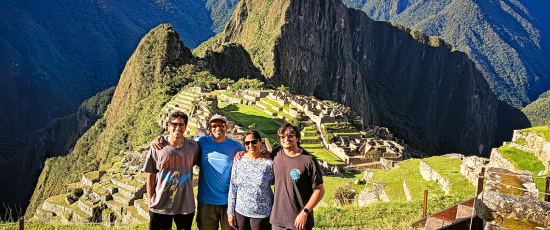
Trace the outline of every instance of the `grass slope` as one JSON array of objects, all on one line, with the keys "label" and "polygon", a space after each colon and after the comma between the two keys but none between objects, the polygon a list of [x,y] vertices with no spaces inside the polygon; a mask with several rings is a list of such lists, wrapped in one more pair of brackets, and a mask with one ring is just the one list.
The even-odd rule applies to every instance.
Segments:
[{"label": "grass slope", "polygon": [[[544,165],[539,160],[534,154],[517,149],[509,146],[510,145],[506,145],[499,148],[498,150],[505,158],[509,159],[512,163],[517,169],[530,171],[533,173],[533,177],[538,177],[539,172],[545,169]],[[534,181],[539,192],[544,192],[546,180],[542,178],[534,178]],[[539,198],[543,198],[543,194],[539,194]],[[550,176],[550,172],[548,175]]]}]

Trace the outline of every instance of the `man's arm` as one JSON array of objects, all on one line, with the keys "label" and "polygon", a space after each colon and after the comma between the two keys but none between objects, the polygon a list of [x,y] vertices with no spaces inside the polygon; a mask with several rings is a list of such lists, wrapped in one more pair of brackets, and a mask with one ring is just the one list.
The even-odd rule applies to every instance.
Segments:
[{"label": "man's arm", "polygon": [[153,195],[155,192],[155,187],[156,173],[147,173],[146,189],[147,191],[147,202],[149,206]]},{"label": "man's arm", "polygon": [[[314,191],[312,195],[307,203],[304,208],[308,209],[311,212],[313,209],[320,201],[323,197],[325,193],[324,185],[322,184],[321,184],[315,187],[314,186]],[[308,214],[303,211],[305,210],[302,210],[298,215],[295,220],[295,224],[294,224],[297,229],[300,230],[304,229]]]},{"label": "man's arm", "polygon": [[160,135],[156,137],[151,143],[151,147],[155,149],[159,150],[163,148],[163,144],[164,138]]}]

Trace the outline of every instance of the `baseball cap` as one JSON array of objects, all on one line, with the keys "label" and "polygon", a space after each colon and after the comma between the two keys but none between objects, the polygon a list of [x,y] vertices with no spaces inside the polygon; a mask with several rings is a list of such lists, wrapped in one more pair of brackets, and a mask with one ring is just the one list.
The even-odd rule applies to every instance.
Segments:
[{"label": "baseball cap", "polygon": [[212,116],[209,121],[211,123],[215,120],[220,120],[224,122],[225,123],[229,122],[228,121],[226,117],[224,116],[222,116],[218,114],[217,114],[213,116]]}]

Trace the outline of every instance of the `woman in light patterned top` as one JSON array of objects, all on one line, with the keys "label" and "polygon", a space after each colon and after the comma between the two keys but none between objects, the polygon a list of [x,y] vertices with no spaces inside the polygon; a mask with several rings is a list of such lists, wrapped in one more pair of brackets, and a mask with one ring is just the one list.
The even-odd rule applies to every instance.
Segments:
[{"label": "woman in light patterned top", "polygon": [[260,150],[261,144],[261,136],[257,131],[253,130],[245,133],[243,137],[243,143],[247,151],[241,159],[233,164],[232,168],[228,199],[228,206],[227,210],[229,223],[233,228],[241,230],[246,229],[258,230],[271,229],[269,219],[271,212],[274,196],[271,187],[271,185],[274,180],[273,163],[271,159],[264,159]]}]

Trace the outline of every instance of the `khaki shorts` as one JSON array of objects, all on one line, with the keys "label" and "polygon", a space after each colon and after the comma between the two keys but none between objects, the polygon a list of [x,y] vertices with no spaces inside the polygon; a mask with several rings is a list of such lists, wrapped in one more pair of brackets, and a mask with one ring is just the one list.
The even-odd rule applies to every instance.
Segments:
[{"label": "khaki shorts", "polygon": [[229,225],[228,221],[227,212],[227,205],[215,205],[205,204],[198,202],[196,221],[199,230],[217,230],[221,225],[221,230],[233,230],[233,228]]}]

